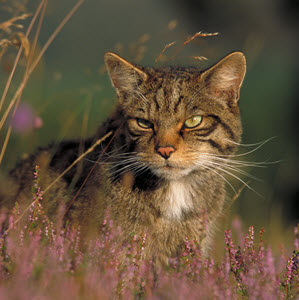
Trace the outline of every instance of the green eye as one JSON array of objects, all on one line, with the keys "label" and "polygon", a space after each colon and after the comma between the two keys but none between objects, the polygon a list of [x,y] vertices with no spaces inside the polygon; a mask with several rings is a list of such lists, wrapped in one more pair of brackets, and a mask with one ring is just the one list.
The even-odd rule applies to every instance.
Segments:
[{"label": "green eye", "polygon": [[144,119],[138,118],[137,119],[137,124],[142,128],[143,128],[147,129],[152,127],[152,123],[149,121]]},{"label": "green eye", "polygon": [[184,124],[187,128],[193,128],[197,126],[201,123],[203,118],[201,117],[203,116],[194,116],[194,117],[187,119]]}]

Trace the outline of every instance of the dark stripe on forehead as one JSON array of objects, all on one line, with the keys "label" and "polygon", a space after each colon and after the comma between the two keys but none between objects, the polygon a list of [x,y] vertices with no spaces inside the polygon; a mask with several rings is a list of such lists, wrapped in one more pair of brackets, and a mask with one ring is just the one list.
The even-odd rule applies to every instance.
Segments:
[{"label": "dark stripe on forehead", "polygon": [[[170,96],[169,87],[167,91],[166,89],[166,87],[163,91],[163,98],[162,100],[164,104],[165,102],[164,109],[165,110],[168,112],[169,112],[171,104],[172,98]],[[167,87],[168,87],[166,83],[165,85]]]},{"label": "dark stripe on forehead", "polygon": [[177,101],[174,106],[174,112],[176,113],[178,109],[178,107],[182,101],[184,97],[185,96],[180,95]]},{"label": "dark stripe on forehead", "polygon": [[[167,90],[168,84],[167,82],[163,82],[157,89],[154,96],[154,101],[158,102],[156,103],[157,110],[160,110],[162,106],[163,107],[167,106],[167,111],[169,107],[169,102],[166,96],[167,94]],[[158,107],[157,105],[158,104]]]},{"label": "dark stripe on forehead", "polygon": [[156,110],[159,110],[160,108],[160,106],[157,99],[157,94],[156,92],[153,96],[153,101],[156,107]]},{"label": "dark stripe on forehead", "polygon": [[157,97],[160,90],[163,89],[163,82],[161,81],[155,90],[153,97],[153,101],[155,105],[157,110],[160,110],[160,105],[158,99],[158,97]]}]

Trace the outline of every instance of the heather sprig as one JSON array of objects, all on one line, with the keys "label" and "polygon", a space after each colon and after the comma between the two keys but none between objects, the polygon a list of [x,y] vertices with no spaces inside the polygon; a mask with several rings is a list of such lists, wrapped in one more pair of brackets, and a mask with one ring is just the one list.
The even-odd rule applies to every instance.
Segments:
[{"label": "heather sprig", "polygon": [[[235,243],[232,238],[232,234],[231,230],[227,230],[225,233],[225,242],[229,260],[230,270],[233,274],[237,283],[236,287],[237,293],[239,293],[244,296],[247,295],[247,290],[246,286],[243,282],[243,277],[242,275],[247,273],[247,267],[241,248],[236,246]],[[245,242],[245,248],[246,250],[249,245],[249,247],[253,247],[252,243],[247,244],[247,246]]]},{"label": "heather sprig", "polygon": [[40,183],[40,170],[39,165],[36,165],[34,173],[34,183],[32,189],[33,198],[32,201],[32,205],[29,210],[29,219],[30,223],[27,229],[28,232],[34,227],[36,226],[40,216],[43,215],[42,206],[40,201],[43,199],[42,194],[43,196],[43,191],[41,190]]},{"label": "heather sprig", "polygon": [[[281,299],[298,297],[298,266],[299,254],[297,249],[287,258],[287,249],[282,257],[275,255],[264,239],[264,229],[260,230],[259,237],[255,238],[254,227],[250,227],[246,235],[237,234],[246,238],[242,241],[233,239],[231,229],[225,232],[226,253],[219,262],[202,256],[199,242],[186,237],[184,249],[181,254],[169,260],[169,268],[156,268],[153,261],[144,261],[143,256],[147,241],[146,232],[140,236],[132,235],[131,243],[123,244],[120,239],[122,234],[120,228],[115,225],[107,211],[98,236],[85,242],[81,238],[80,228],[59,222],[55,225],[46,217],[42,208],[42,201],[38,201],[40,206],[35,207],[22,224],[13,222],[20,216],[19,206],[15,206],[9,216],[9,223],[12,229],[1,240],[0,265],[0,299],[5,298],[57,299],[73,298],[88,299],[109,299],[117,297],[121,299],[239,299],[243,297],[251,299]],[[35,173],[36,179],[32,198],[39,196],[41,191],[38,180],[40,171],[36,168]],[[295,249],[298,242],[298,229],[294,229]],[[284,261],[284,269],[280,267],[280,261]],[[32,223],[33,216],[39,218]]]},{"label": "heather sprig", "polygon": [[281,286],[282,290],[284,290],[286,298],[291,297],[293,291],[294,291],[294,295],[299,295],[298,287],[299,281],[299,251],[294,250],[290,258],[288,259],[285,272],[283,276],[282,275]]},{"label": "heather sprig", "polygon": [[294,237],[295,235],[294,242],[294,246],[296,251],[299,251],[299,223],[294,229]]}]

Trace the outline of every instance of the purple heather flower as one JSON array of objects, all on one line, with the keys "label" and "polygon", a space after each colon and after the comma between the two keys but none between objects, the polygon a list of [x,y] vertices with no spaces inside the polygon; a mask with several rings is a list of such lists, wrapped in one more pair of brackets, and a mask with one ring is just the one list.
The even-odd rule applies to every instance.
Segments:
[{"label": "purple heather flower", "polygon": [[[0,299],[64,299],[68,298],[97,299],[134,299],[138,298],[155,300],[162,299],[251,299],[298,299],[298,277],[299,253],[295,250],[287,261],[287,254],[282,255],[280,263],[279,257],[274,256],[270,246],[265,246],[262,236],[264,230],[260,231],[261,238],[258,244],[254,242],[254,229],[250,227],[246,239],[246,244],[241,247],[232,238],[232,233],[229,229],[225,233],[226,252],[221,262],[201,258],[199,244],[190,237],[185,240],[185,254],[170,259],[170,268],[163,269],[155,268],[155,263],[143,261],[143,251],[148,241],[146,235],[132,237],[131,243],[125,245],[118,241],[121,230],[112,224],[107,216],[103,231],[84,245],[80,239],[80,228],[69,226],[64,227],[60,222],[54,224],[47,219],[42,208],[43,202],[39,201],[33,206],[26,216],[38,217],[38,221],[33,227],[30,219],[24,217],[23,224],[19,224],[14,221],[20,217],[20,209],[16,206],[9,216],[10,230],[7,235],[0,240]],[[38,191],[39,171],[36,167],[35,178],[38,184],[33,194]],[[295,229],[295,240],[299,234]]]},{"label": "purple heather flower", "polygon": [[18,133],[26,133],[34,129],[38,129],[42,127],[43,125],[43,120],[38,116],[35,113],[31,106],[25,103],[21,103],[18,107],[14,114],[12,116],[10,122],[11,125],[13,130]]},{"label": "purple heather flower", "polygon": [[299,225],[298,223],[297,227],[294,228],[294,236],[295,234],[294,244],[295,250],[299,251]]},{"label": "purple heather flower", "polygon": [[244,240],[244,235],[242,226],[242,222],[240,218],[240,216],[239,218],[238,216],[234,218],[232,222],[232,226],[237,236],[237,240],[239,244],[243,246]]}]

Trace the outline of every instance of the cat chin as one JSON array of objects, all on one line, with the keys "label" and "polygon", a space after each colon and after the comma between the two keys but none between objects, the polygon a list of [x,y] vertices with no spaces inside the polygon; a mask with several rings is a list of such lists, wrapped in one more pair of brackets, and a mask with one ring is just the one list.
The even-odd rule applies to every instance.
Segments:
[{"label": "cat chin", "polygon": [[185,169],[181,168],[169,167],[162,167],[158,168],[153,168],[152,171],[156,176],[162,178],[166,180],[178,180],[188,175],[192,172],[192,169],[187,168]]}]

